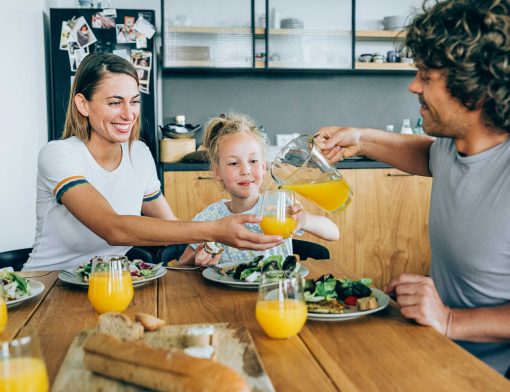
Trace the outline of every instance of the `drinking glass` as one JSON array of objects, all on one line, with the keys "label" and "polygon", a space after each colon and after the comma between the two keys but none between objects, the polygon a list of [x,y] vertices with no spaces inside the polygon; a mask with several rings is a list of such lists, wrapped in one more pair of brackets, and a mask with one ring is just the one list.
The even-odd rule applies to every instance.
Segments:
[{"label": "drinking glass", "polygon": [[128,259],[124,256],[108,256],[104,257],[97,257],[92,260],[92,268],[89,282],[88,297],[93,306],[98,313],[102,313],[112,311],[121,312],[125,310],[131,302],[134,294],[132,280],[128,267]]},{"label": "drinking glass", "polygon": [[8,318],[7,306],[5,301],[0,292],[0,335],[5,329],[7,324]]},{"label": "drinking glass", "polygon": [[261,212],[262,220],[260,224],[261,229],[265,235],[279,235],[285,238],[290,237],[296,227],[297,222],[291,215],[294,202],[294,196],[292,192],[283,190],[282,190],[264,192]]},{"label": "drinking glass", "polygon": [[299,273],[286,271],[273,270],[265,272],[261,276],[256,307],[256,319],[258,323],[267,335],[272,338],[283,339],[297,335],[305,323],[307,318],[307,307],[304,299],[303,284],[303,278]]},{"label": "drinking glass", "polygon": [[36,334],[28,336],[24,336],[14,340],[0,343],[0,391],[13,392],[46,392],[49,388],[48,378],[44,361],[41,354],[39,342]]},{"label": "drinking glass", "polygon": [[329,213],[336,213],[342,211],[350,204],[353,193],[350,186],[341,174],[322,153],[315,143],[314,138],[307,135],[301,135],[291,141],[280,150],[271,164],[271,175],[280,188],[292,190],[316,204]]}]

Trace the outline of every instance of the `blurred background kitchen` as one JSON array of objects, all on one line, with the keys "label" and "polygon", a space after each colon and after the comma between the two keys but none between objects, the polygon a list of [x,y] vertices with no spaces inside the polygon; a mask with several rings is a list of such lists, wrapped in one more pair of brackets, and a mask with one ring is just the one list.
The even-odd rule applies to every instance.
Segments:
[{"label": "blurred background kitchen", "polygon": [[[246,113],[265,129],[272,144],[281,144],[290,133],[311,134],[324,125],[356,125],[400,131],[404,118],[414,127],[419,119],[417,99],[406,90],[414,75],[405,52],[399,52],[398,31],[413,8],[422,2],[415,0],[321,0],[317,2],[282,0],[257,1],[243,0],[112,0],[99,4],[101,8],[154,10],[156,34],[152,38],[157,56],[153,60],[154,125],[144,131],[154,137],[150,141],[155,158],[159,163],[159,139],[165,136],[158,127],[183,121],[193,127],[202,125],[212,115],[230,111]],[[55,97],[51,95],[51,61],[50,8],[94,7],[94,2],[71,0],[5,0],[3,4],[3,16],[0,28],[3,44],[1,109],[0,176],[0,251],[32,246],[35,227],[35,200],[38,150],[59,131],[53,126]],[[201,130],[194,135],[195,149],[201,142]]]}]

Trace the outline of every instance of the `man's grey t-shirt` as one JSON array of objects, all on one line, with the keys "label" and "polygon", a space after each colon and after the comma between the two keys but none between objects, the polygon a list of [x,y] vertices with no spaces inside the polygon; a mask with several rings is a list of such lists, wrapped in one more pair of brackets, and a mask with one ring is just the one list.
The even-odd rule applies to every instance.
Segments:
[{"label": "man's grey t-shirt", "polygon": [[[431,146],[429,163],[433,178],[433,182],[430,207],[429,230],[431,249],[431,261],[430,272],[441,298],[446,305],[456,308],[469,308],[510,304],[510,140],[478,154],[468,157],[459,155],[452,139],[442,138],[435,141]],[[463,347],[487,363],[502,374],[510,367],[510,343],[479,343],[456,341]]]}]

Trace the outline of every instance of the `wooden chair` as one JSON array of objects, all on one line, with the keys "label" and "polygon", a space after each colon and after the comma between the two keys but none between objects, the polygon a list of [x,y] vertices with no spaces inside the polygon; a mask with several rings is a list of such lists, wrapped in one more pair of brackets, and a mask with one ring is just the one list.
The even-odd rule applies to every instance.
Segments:
[{"label": "wooden chair", "polygon": [[24,263],[27,261],[32,250],[32,248],[26,248],[22,249],[18,249],[6,251],[0,253],[0,268],[8,267],[12,267],[16,271],[20,271],[22,268]]},{"label": "wooden chair", "polygon": [[318,260],[330,259],[330,253],[328,249],[324,246],[320,244],[304,240],[292,239],[293,250],[294,254],[299,255],[300,259],[303,260],[310,258]]}]

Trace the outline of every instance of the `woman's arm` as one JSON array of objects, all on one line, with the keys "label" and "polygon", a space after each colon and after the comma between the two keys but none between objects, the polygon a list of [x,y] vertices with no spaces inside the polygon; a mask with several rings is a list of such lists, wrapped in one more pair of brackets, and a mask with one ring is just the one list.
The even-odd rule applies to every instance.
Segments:
[{"label": "woman's arm", "polygon": [[142,211],[145,216],[162,219],[169,220],[177,220],[177,219],[172,210],[168,202],[163,195],[154,200],[147,202],[142,203]]},{"label": "woman's arm", "polygon": [[84,225],[111,245],[163,245],[185,243],[194,243],[212,241],[216,241],[242,249],[265,250],[280,244],[284,240],[279,236],[270,236],[257,234],[247,229],[243,224],[248,223],[259,223],[261,219],[253,215],[242,214],[230,216],[221,220],[206,222],[172,221],[143,216],[120,215],[116,213],[106,199],[91,185],[86,182],[75,186],[66,191],[61,199],[62,204]]}]

